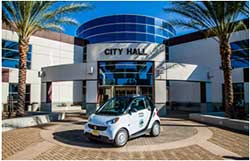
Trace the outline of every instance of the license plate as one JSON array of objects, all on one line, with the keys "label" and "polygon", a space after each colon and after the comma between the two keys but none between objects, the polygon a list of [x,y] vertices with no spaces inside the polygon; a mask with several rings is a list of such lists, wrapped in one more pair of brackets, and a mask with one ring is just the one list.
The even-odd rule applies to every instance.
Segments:
[{"label": "license plate", "polygon": [[92,135],[98,136],[99,135],[99,131],[97,130],[93,130],[92,133]]}]

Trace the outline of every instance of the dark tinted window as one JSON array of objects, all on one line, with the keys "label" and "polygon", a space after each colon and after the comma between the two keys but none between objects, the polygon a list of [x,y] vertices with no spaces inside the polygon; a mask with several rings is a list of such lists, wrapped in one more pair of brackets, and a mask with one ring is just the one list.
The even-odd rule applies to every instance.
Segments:
[{"label": "dark tinted window", "polygon": [[[2,40],[2,66],[4,67],[19,68],[19,58],[18,43],[16,42],[6,40]],[[33,46],[29,45],[29,50],[27,54],[27,69],[31,69],[31,63],[32,47]]]},{"label": "dark tinted window", "polygon": [[243,72],[244,82],[249,82],[249,68],[244,68]]},{"label": "dark tinted window", "polygon": [[100,82],[100,85],[152,85],[153,83],[153,62],[99,62],[99,73],[98,77]]},{"label": "dark tinted window", "polygon": [[145,109],[145,107],[144,100],[141,98],[135,98],[131,103],[131,109],[135,108],[138,112],[139,111]]},{"label": "dark tinted window", "polygon": [[249,64],[249,40],[244,40],[240,41],[234,42],[230,44],[231,46],[232,53],[231,60],[232,68],[248,68]]},{"label": "dark tinted window", "polygon": [[[18,84],[16,83],[10,83],[9,86],[9,97],[12,97],[13,98],[13,102],[14,108],[15,109],[17,108],[18,96]],[[27,105],[30,104],[30,93],[31,89],[30,88],[30,84],[26,84],[26,88],[25,99],[25,104],[27,109]]]},{"label": "dark tinted window", "polygon": [[114,15],[112,16],[108,16],[95,19],[88,22],[79,27],[77,31],[77,35],[82,38],[89,40],[90,43],[113,42],[148,42],[161,43],[165,40],[175,35],[175,32],[172,26],[166,22],[160,19],[138,15]]}]

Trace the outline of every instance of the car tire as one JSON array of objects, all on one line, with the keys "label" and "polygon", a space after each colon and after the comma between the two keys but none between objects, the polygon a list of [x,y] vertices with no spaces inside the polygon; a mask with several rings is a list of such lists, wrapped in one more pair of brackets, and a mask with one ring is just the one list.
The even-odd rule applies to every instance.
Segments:
[{"label": "car tire", "polygon": [[154,122],[151,129],[150,135],[153,137],[155,137],[159,135],[160,133],[160,123],[158,122]]},{"label": "car tire", "polygon": [[128,140],[128,134],[127,130],[123,129],[120,129],[117,133],[114,140],[114,145],[117,147],[121,147],[125,145],[126,145],[126,144]]}]

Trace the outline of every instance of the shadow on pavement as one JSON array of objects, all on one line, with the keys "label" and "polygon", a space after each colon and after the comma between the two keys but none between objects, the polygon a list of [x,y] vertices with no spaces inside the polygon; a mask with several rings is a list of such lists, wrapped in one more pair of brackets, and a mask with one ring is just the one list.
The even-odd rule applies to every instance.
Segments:
[{"label": "shadow on pavement", "polygon": [[223,158],[237,160],[249,160],[249,157],[241,157],[227,156],[223,156]]},{"label": "shadow on pavement", "polygon": [[53,133],[54,139],[61,142],[66,144],[78,146],[82,147],[95,148],[113,148],[112,144],[109,144],[97,141],[88,140],[88,138],[83,134],[83,130],[69,130],[67,131],[62,131]]}]

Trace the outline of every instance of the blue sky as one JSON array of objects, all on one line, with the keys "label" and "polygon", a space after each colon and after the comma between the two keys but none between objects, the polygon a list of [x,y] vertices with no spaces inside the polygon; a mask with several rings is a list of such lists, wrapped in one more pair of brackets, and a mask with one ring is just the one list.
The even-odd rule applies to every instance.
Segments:
[{"label": "blue sky", "polygon": [[[163,11],[163,8],[169,6],[170,4],[169,2],[165,1],[93,1],[89,2],[85,1],[88,3],[94,6],[94,9],[85,12],[73,14],[71,15],[81,24],[98,17],[115,14],[139,14],[157,17],[160,18],[167,20],[169,16],[166,12]],[[65,26],[65,33],[71,35],[76,36],[76,31],[77,27],[67,26]],[[182,35],[191,32],[193,32],[193,30],[184,29],[176,28],[177,35]]]}]

